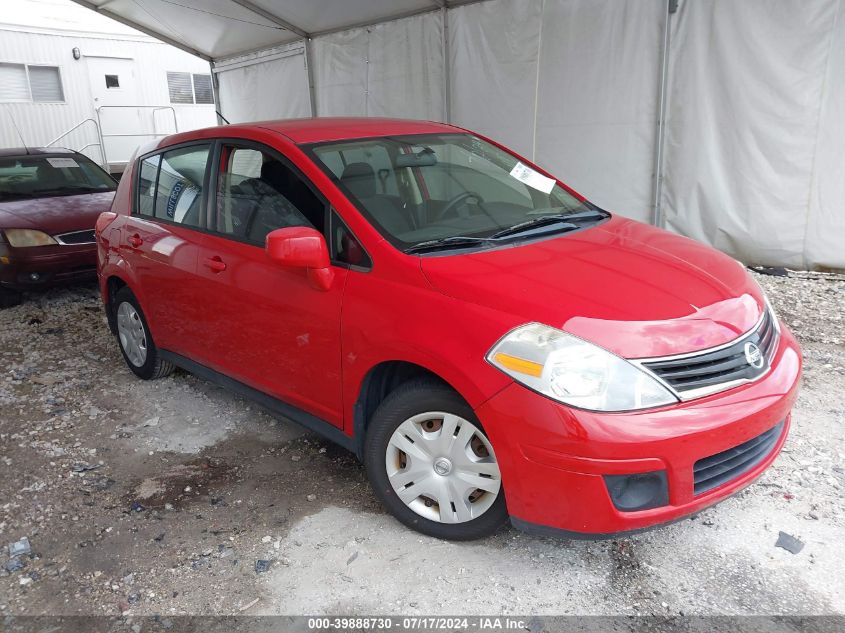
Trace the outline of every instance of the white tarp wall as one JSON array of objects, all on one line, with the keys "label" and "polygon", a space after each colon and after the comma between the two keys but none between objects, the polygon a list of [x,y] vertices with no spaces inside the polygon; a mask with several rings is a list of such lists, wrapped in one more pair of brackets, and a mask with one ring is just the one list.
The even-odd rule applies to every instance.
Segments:
[{"label": "white tarp wall", "polygon": [[[445,120],[444,73],[442,15],[436,12],[371,26],[344,31],[315,38],[311,43],[316,114],[320,116],[398,116],[422,119]],[[216,63],[214,68],[219,82],[219,100],[222,114],[231,122],[311,116],[311,104],[307,74],[307,58],[302,43]]]},{"label": "white tarp wall", "polygon": [[311,111],[304,44],[276,48],[249,55],[231,59],[215,65],[215,73],[218,83],[218,104],[221,112],[232,122],[253,121],[282,118],[310,117]]},{"label": "white tarp wall", "polygon": [[399,116],[407,118],[445,120],[443,33],[442,13],[436,12],[315,38],[313,42],[314,75],[317,112],[318,116]]},{"label": "white tarp wall", "polygon": [[493,137],[531,158],[600,205],[642,221],[650,220],[660,54],[666,1],[658,0],[495,0],[450,10],[452,121]]},{"label": "white tarp wall", "polygon": [[[490,135],[530,157],[604,208],[644,221],[652,220],[654,165],[666,0],[489,0],[441,11],[313,38],[310,49],[317,115],[387,116],[444,120]],[[671,20],[670,70],[662,206],[668,228],[712,244],[749,263],[845,268],[845,154],[845,0],[683,0]],[[274,58],[268,53],[258,66],[231,67],[232,60],[217,63],[222,113],[232,122],[312,114],[304,49],[300,42],[299,53]]]},{"label": "white tarp wall", "polygon": [[803,248],[805,256],[804,262],[808,267],[817,265],[845,268],[845,164],[845,2],[840,1],[835,19],[823,82],[815,151]]},{"label": "white tarp wall", "polygon": [[668,227],[751,261],[799,267],[825,266],[845,268],[845,89],[845,5],[839,0],[784,1],[760,0],[686,0],[673,20],[664,197]]}]

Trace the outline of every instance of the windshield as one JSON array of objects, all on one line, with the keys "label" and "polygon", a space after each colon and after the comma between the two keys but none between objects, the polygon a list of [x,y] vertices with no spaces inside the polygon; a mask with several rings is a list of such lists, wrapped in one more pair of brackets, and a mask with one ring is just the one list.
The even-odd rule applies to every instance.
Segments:
[{"label": "windshield", "polygon": [[409,252],[458,248],[483,248],[506,240],[511,241],[569,230],[607,218],[606,213],[572,195],[551,179],[524,164],[515,156],[483,140],[468,134],[396,136],[312,145],[309,150],[314,158],[339,185],[374,226],[396,247]]},{"label": "windshield", "polygon": [[79,154],[55,156],[26,156],[7,158],[0,158],[0,202],[12,200],[112,191],[116,189],[115,181],[103,170],[87,158]]}]

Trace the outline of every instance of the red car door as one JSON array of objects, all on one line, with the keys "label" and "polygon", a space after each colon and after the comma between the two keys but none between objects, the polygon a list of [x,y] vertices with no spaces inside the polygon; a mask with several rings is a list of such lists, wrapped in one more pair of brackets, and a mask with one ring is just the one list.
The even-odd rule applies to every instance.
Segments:
[{"label": "red car door", "polygon": [[146,314],[158,347],[188,356],[195,354],[198,346],[196,331],[202,328],[203,306],[197,274],[197,261],[206,221],[206,180],[211,151],[210,142],[186,146],[148,157],[141,161],[134,212],[126,221],[121,230],[121,249],[126,260],[133,268],[143,294],[139,299]]},{"label": "red car door", "polygon": [[203,281],[204,320],[202,361],[212,368],[308,412],[341,428],[343,424],[340,359],[341,355],[340,332],[341,304],[347,269],[337,267],[331,288],[323,291],[311,285],[304,270],[285,269],[269,260],[264,249],[265,236],[272,230],[289,226],[311,226],[323,232],[328,206],[299,173],[276,152],[259,145],[223,143],[217,165],[216,196],[209,222],[210,233],[204,237],[198,260],[198,275]]}]

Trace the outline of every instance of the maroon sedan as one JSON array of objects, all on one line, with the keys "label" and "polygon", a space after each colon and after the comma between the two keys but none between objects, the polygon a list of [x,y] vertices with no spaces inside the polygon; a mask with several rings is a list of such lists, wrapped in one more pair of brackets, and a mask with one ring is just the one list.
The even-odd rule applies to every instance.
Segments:
[{"label": "maroon sedan", "polygon": [[111,176],[84,155],[69,150],[54,148],[0,149],[0,308],[13,306],[21,301],[21,291],[76,281],[96,275],[96,245],[94,235],[95,222],[100,213],[109,210],[117,184]]}]

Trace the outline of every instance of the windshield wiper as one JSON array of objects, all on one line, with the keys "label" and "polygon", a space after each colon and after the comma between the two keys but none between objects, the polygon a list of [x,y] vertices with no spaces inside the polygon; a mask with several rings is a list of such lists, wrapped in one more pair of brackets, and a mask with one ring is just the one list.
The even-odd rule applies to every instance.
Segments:
[{"label": "windshield wiper", "polygon": [[458,248],[468,246],[473,246],[495,241],[493,238],[486,238],[458,235],[430,240],[418,243],[404,250],[406,254],[418,253],[421,252],[451,248]]},{"label": "windshield wiper", "polygon": [[480,245],[493,242],[508,242],[503,238],[509,238],[524,233],[530,233],[536,229],[557,224],[556,230],[568,231],[577,229],[583,226],[577,222],[601,220],[609,216],[606,212],[595,210],[588,210],[580,212],[565,214],[546,215],[505,228],[487,237],[461,236],[452,236],[425,241],[414,245],[404,250],[407,254],[453,248],[457,248]]},{"label": "windshield wiper", "polygon": [[553,225],[557,225],[556,230],[568,231],[577,229],[582,227],[576,222],[588,220],[598,220],[607,217],[605,213],[598,211],[589,210],[587,211],[565,214],[548,215],[535,218],[512,226],[501,230],[493,234],[490,238],[497,239],[505,237],[510,237],[525,233],[530,233],[540,228]]},{"label": "windshield wiper", "polygon": [[38,189],[33,190],[33,194],[42,194],[89,193],[96,193],[110,191],[107,189],[103,189],[95,187],[92,185],[63,185],[65,186],[58,187]]}]

